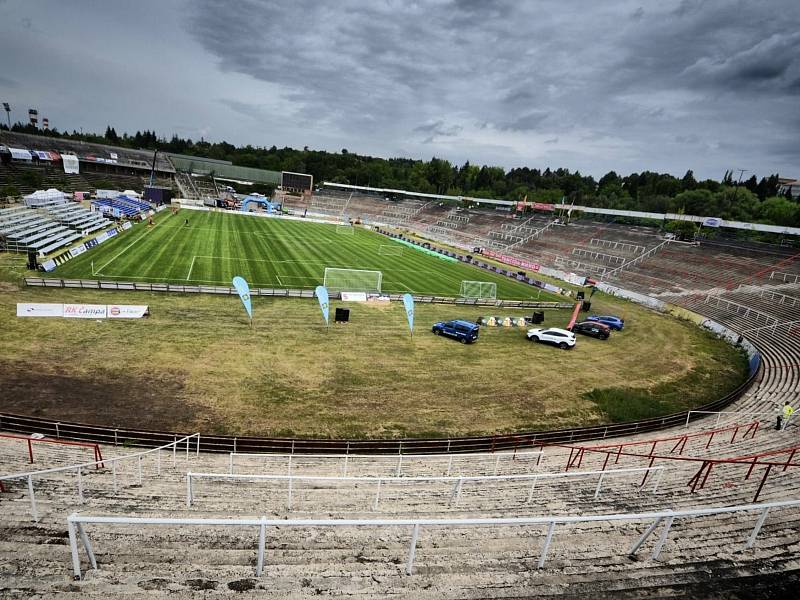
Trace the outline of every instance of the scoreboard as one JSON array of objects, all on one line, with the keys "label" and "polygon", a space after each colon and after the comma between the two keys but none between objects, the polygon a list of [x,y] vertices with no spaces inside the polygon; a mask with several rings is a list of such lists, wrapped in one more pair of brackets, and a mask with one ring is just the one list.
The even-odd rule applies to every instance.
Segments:
[{"label": "scoreboard", "polygon": [[313,175],[308,174],[289,172],[281,172],[281,189],[285,191],[301,192],[311,191],[313,188]]}]

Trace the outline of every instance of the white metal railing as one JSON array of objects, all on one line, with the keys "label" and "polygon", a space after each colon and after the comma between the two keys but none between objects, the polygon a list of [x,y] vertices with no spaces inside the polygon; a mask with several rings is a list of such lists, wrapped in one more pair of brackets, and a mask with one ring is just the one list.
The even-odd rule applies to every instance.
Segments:
[{"label": "white metal railing", "polygon": [[637,254],[644,252],[647,248],[644,246],[623,242],[596,238],[592,238],[589,243],[592,245],[597,245],[630,252]]},{"label": "white metal railing", "polygon": [[598,499],[605,479],[624,475],[657,472],[651,492],[655,495],[666,467],[660,466],[621,469],[508,475],[478,476],[436,476],[414,477],[354,477],[279,475],[233,474],[219,473],[198,473],[186,472],[186,498],[187,506],[192,507],[196,495],[194,481],[200,479],[238,481],[275,481],[287,483],[287,510],[292,510],[292,501],[297,482],[318,482],[335,483],[339,482],[368,483],[375,485],[375,493],[371,507],[374,512],[378,509],[383,485],[395,483],[438,483],[453,484],[449,496],[448,504],[458,506],[465,483],[475,482],[492,484],[511,481],[532,482],[526,497],[525,504],[530,504],[538,481],[552,479],[558,480],[585,477],[598,477],[593,499]]},{"label": "white metal railing", "polygon": [[800,320],[794,320],[790,321],[778,322],[775,324],[745,329],[740,332],[743,334],[747,334],[748,337],[758,339],[762,331],[771,330],[773,335],[777,333],[778,329],[788,325],[791,328],[796,325],[800,324]]},{"label": "white metal railing", "polygon": [[780,293],[773,290],[765,289],[761,289],[756,292],[759,297],[771,300],[777,300],[777,304],[790,306],[792,307],[800,305],[800,298]]},{"label": "white metal railing", "polygon": [[771,509],[800,507],[800,499],[777,502],[673,511],[669,510],[655,512],[572,516],[558,516],[491,518],[334,519],[269,519],[265,517],[240,519],[164,518],[109,517],[72,514],[67,519],[67,523],[74,579],[79,580],[82,574],[77,539],[79,535],[92,568],[97,569],[96,558],[84,524],[133,525],[140,528],[152,525],[179,526],[214,526],[259,527],[255,574],[260,577],[263,572],[266,546],[266,527],[274,527],[279,530],[288,527],[371,527],[375,528],[394,527],[412,527],[412,532],[406,561],[405,572],[412,575],[420,529],[425,527],[534,526],[547,525],[547,534],[536,566],[543,567],[558,524],[639,521],[653,521],[629,549],[628,554],[634,556],[649,537],[663,522],[663,527],[651,554],[651,559],[655,561],[659,557],[675,519],[685,519],[716,515],[758,511],[759,515],[753,528],[745,543],[745,550],[752,547]]},{"label": "white metal railing", "polygon": [[[778,324],[779,319],[763,312],[741,304],[728,300],[724,299],[717,295],[708,294],[704,301],[707,304],[711,304],[713,299],[715,307],[725,310],[731,311],[746,318],[752,318],[757,322],[761,319],[766,322],[767,326]],[[719,305],[724,304],[724,306]]]},{"label": "white metal railing", "polygon": [[726,415],[740,416],[753,415],[767,415],[771,417],[777,416],[778,412],[776,411],[716,411],[690,410],[687,414],[685,428],[689,427],[690,420],[692,415],[717,415],[716,423],[715,426],[720,424],[722,417]]},{"label": "white metal railing", "polygon": [[341,476],[346,477],[352,462],[361,459],[372,463],[383,461],[390,462],[389,467],[393,469],[395,477],[401,477],[403,473],[403,464],[410,461],[437,462],[447,461],[447,466],[444,472],[445,476],[451,476],[453,467],[454,459],[466,459],[472,464],[483,458],[491,458],[493,463],[493,474],[497,474],[501,461],[512,461],[536,458],[535,467],[539,468],[544,454],[543,450],[529,451],[482,453],[439,454],[352,454],[298,454],[244,453],[230,452],[229,457],[229,473],[234,474],[234,460],[238,457],[242,457],[269,460],[285,460],[287,467],[287,475],[292,475],[292,470],[298,460],[309,459],[319,459],[325,461],[341,461]]},{"label": "white metal railing", "polygon": [[606,276],[614,276],[623,270],[629,267],[637,264],[652,256],[668,244],[672,243],[672,239],[666,239],[649,250],[615,268],[607,273]]},{"label": "white metal railing", "polygon": [[591,250],[579,248],[573,248],[572,255],[577,255],[583,257],[587,257],[596,260],[600,260],[616,264],[620,264],[625,262],[625,258],[623,257],[602,253]]},{"label": "white metal railing", "polygon": [[785,283],[796,283],[800,282],[800,274],[791,274],[775,271],[771,271],[769,280],[778,279]]},{"label": "white metal railing", "polygon": [[39,522],[39,515],[37,507],[33,482],[37,479],[59,473],[75,472],[78,500],[82,503],[84,499],[84,487],[82,471],[87,468],[100,466],[105,469],[107,464],[111,465],[113,490],[116,495],[118,486],[117,475],[117,464],[128,461],[136,461],[137,475],[137,482],[140,486],[143,482],[142,463],[144,457],[151,454],[156,454],[157,474],[161,474],[161,452],[172,448],[172,465],[176,465],[178,446],[185,447],[185,457],[188,462],[190,450],[190,440],[195,439],[195,457],[199,454],[200,433],[196,433],[175,440],[162,446],[133,454],[72,465],[22,473],[18,473],[0,476],[0,481],[7,481],[19,479],[26,479],[32,517],[34,522]]}]

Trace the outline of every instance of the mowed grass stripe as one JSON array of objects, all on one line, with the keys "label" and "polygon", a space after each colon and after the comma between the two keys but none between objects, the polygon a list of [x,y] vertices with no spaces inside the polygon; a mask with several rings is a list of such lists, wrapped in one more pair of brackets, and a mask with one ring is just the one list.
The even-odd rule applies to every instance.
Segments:
[{"label": "mowed grass stripe", "polygon": [[298,221],[249,217],[228,213],[183,211],[175,216],[168,212],[156,215],[154,228],[140,224],[58,268],[55,275],[66,278],[91,278],[91,261],[98,265],[109,264],[96,276],[103,279],[218,285],[229,285],[234,275],[242,275],[255,287],[294,287],[311,288],[323,282],[325,267],[377,270],[383,273],[383,291],[449,296],[458,296],[463,279],[497,283],[497,298],[557,300],[562,298],[505,277],[462,263],[451,263],[404,246],[401,256],[380,255],[380,246],[401,246],[382,235],[358,227],[351,236],[337,233],[336,226]]}]

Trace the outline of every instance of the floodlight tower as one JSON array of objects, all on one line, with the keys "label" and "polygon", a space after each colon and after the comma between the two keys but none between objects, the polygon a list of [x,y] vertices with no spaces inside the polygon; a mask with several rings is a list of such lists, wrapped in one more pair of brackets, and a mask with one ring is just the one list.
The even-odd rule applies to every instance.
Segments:
[{"label": "floodlight tower", "polygon": [[10,117],[10,106],[8,102],[3,102],[3,107],[6,113],[7,113],[7,118],[9,132],[11,130]]}]

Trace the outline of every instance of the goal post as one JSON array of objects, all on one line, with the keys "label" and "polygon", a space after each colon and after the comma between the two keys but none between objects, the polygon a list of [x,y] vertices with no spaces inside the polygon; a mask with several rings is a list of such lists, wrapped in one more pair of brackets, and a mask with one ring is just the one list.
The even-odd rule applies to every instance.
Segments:
[{"label": "goal post", "polygon": [[381,293],[382,271],[377,271],[335,268],[325,268],[323,285],[327,288],[330,293],[336,293],[344,291],[349,292],[356,292],[377,293]]},{"label": "goal post", "polygon": [[490,282],[466,280],[462,280],[459,295],[464,298],[487,299],[496,299],[496,283]]},{"label": "goal post", "polygon": [[391,245],[381,245],[379,248],[379,255],[384,256],[403,256],[403,247],[395,244]]},{"label": "goal post", "polygon": [[336,225],[336,233],[344,235],[354,235],[355,228],[351,225]]}]

